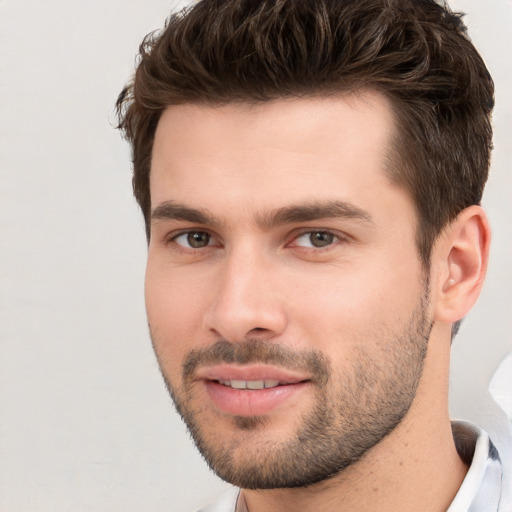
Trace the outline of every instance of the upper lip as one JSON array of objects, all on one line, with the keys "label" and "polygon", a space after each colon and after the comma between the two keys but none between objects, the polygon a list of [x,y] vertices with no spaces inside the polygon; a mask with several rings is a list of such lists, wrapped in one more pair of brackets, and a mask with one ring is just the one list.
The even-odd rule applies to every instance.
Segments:
[{"label": "upper lip", "polygon": [[282,384],[294,384],[310,380],[310,376],[304,373],[280,367],[272,366],[264,364],[259,364],[237,365],[224,363],[200,368],[195,372],[198,379],[214,381],[232,381],[230,380],[245,381],[274,380]]}]

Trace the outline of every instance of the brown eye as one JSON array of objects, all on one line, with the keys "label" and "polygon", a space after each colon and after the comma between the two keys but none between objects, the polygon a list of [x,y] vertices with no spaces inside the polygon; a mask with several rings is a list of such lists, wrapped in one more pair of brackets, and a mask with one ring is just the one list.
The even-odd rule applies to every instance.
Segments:
[{"label": "brown eye", "polygon": [[207,232],[197,231],[192,231],[184,233],[174,238],[174,241],[179,245],[189,248],[198,249],[203,248],[210,245],[211,237]]},{"label": "brown eye", "polygon": [[311,244],[315,247],[324,247],[333,243],[335,238],[333,234],[326,232],[314,232],[310,234]]},{"label": "brown eye", "polygon": [[332,244],[337,240],[337,236],[332,233],[325,231],[312,231],[303,234],[296,239],[295,244],[296,246],[305,247],[323,248]]}]

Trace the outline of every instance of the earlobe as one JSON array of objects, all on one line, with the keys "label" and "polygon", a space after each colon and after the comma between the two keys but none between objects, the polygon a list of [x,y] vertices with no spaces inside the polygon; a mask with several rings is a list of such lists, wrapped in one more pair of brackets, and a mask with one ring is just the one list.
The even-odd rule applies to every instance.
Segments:
[{"label": "earlobe", "polygon": [[474,305],[480,293],[487,269],[490,243],[490,229],[486,214],[480,206],[474,205],[462,211],[456,219],[447,227],[436,249],[436,261],[440,266],[441,271],[437,273],[437,299],[435,317],[437,321],[451,323],[455,322],[463,318]]}]

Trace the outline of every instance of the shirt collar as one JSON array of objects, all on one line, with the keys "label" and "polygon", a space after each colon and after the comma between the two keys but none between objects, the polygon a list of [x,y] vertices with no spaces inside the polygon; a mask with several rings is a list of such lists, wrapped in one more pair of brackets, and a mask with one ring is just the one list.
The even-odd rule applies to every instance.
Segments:
[{"label": "shirt collar", "polygon": [[497,450],[486,432],[473,424],[463,421],[453,421],[452,428],[455,444],[460,458],[470,466],[467,474],[456,496],[446,512],[505,512],[501,505],[503,478],[502,464]]}]

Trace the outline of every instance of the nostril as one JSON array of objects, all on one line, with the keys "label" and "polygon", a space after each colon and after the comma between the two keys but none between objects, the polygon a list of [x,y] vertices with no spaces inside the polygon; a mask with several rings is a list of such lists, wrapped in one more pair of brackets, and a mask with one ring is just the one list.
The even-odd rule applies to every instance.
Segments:
[{"label": "nostril", "polygon": [[269,331],[267,330],[269,329],[262,328],[256,327],[258,328],[254,328],[249,331],[249,334],[263,334]]}]

